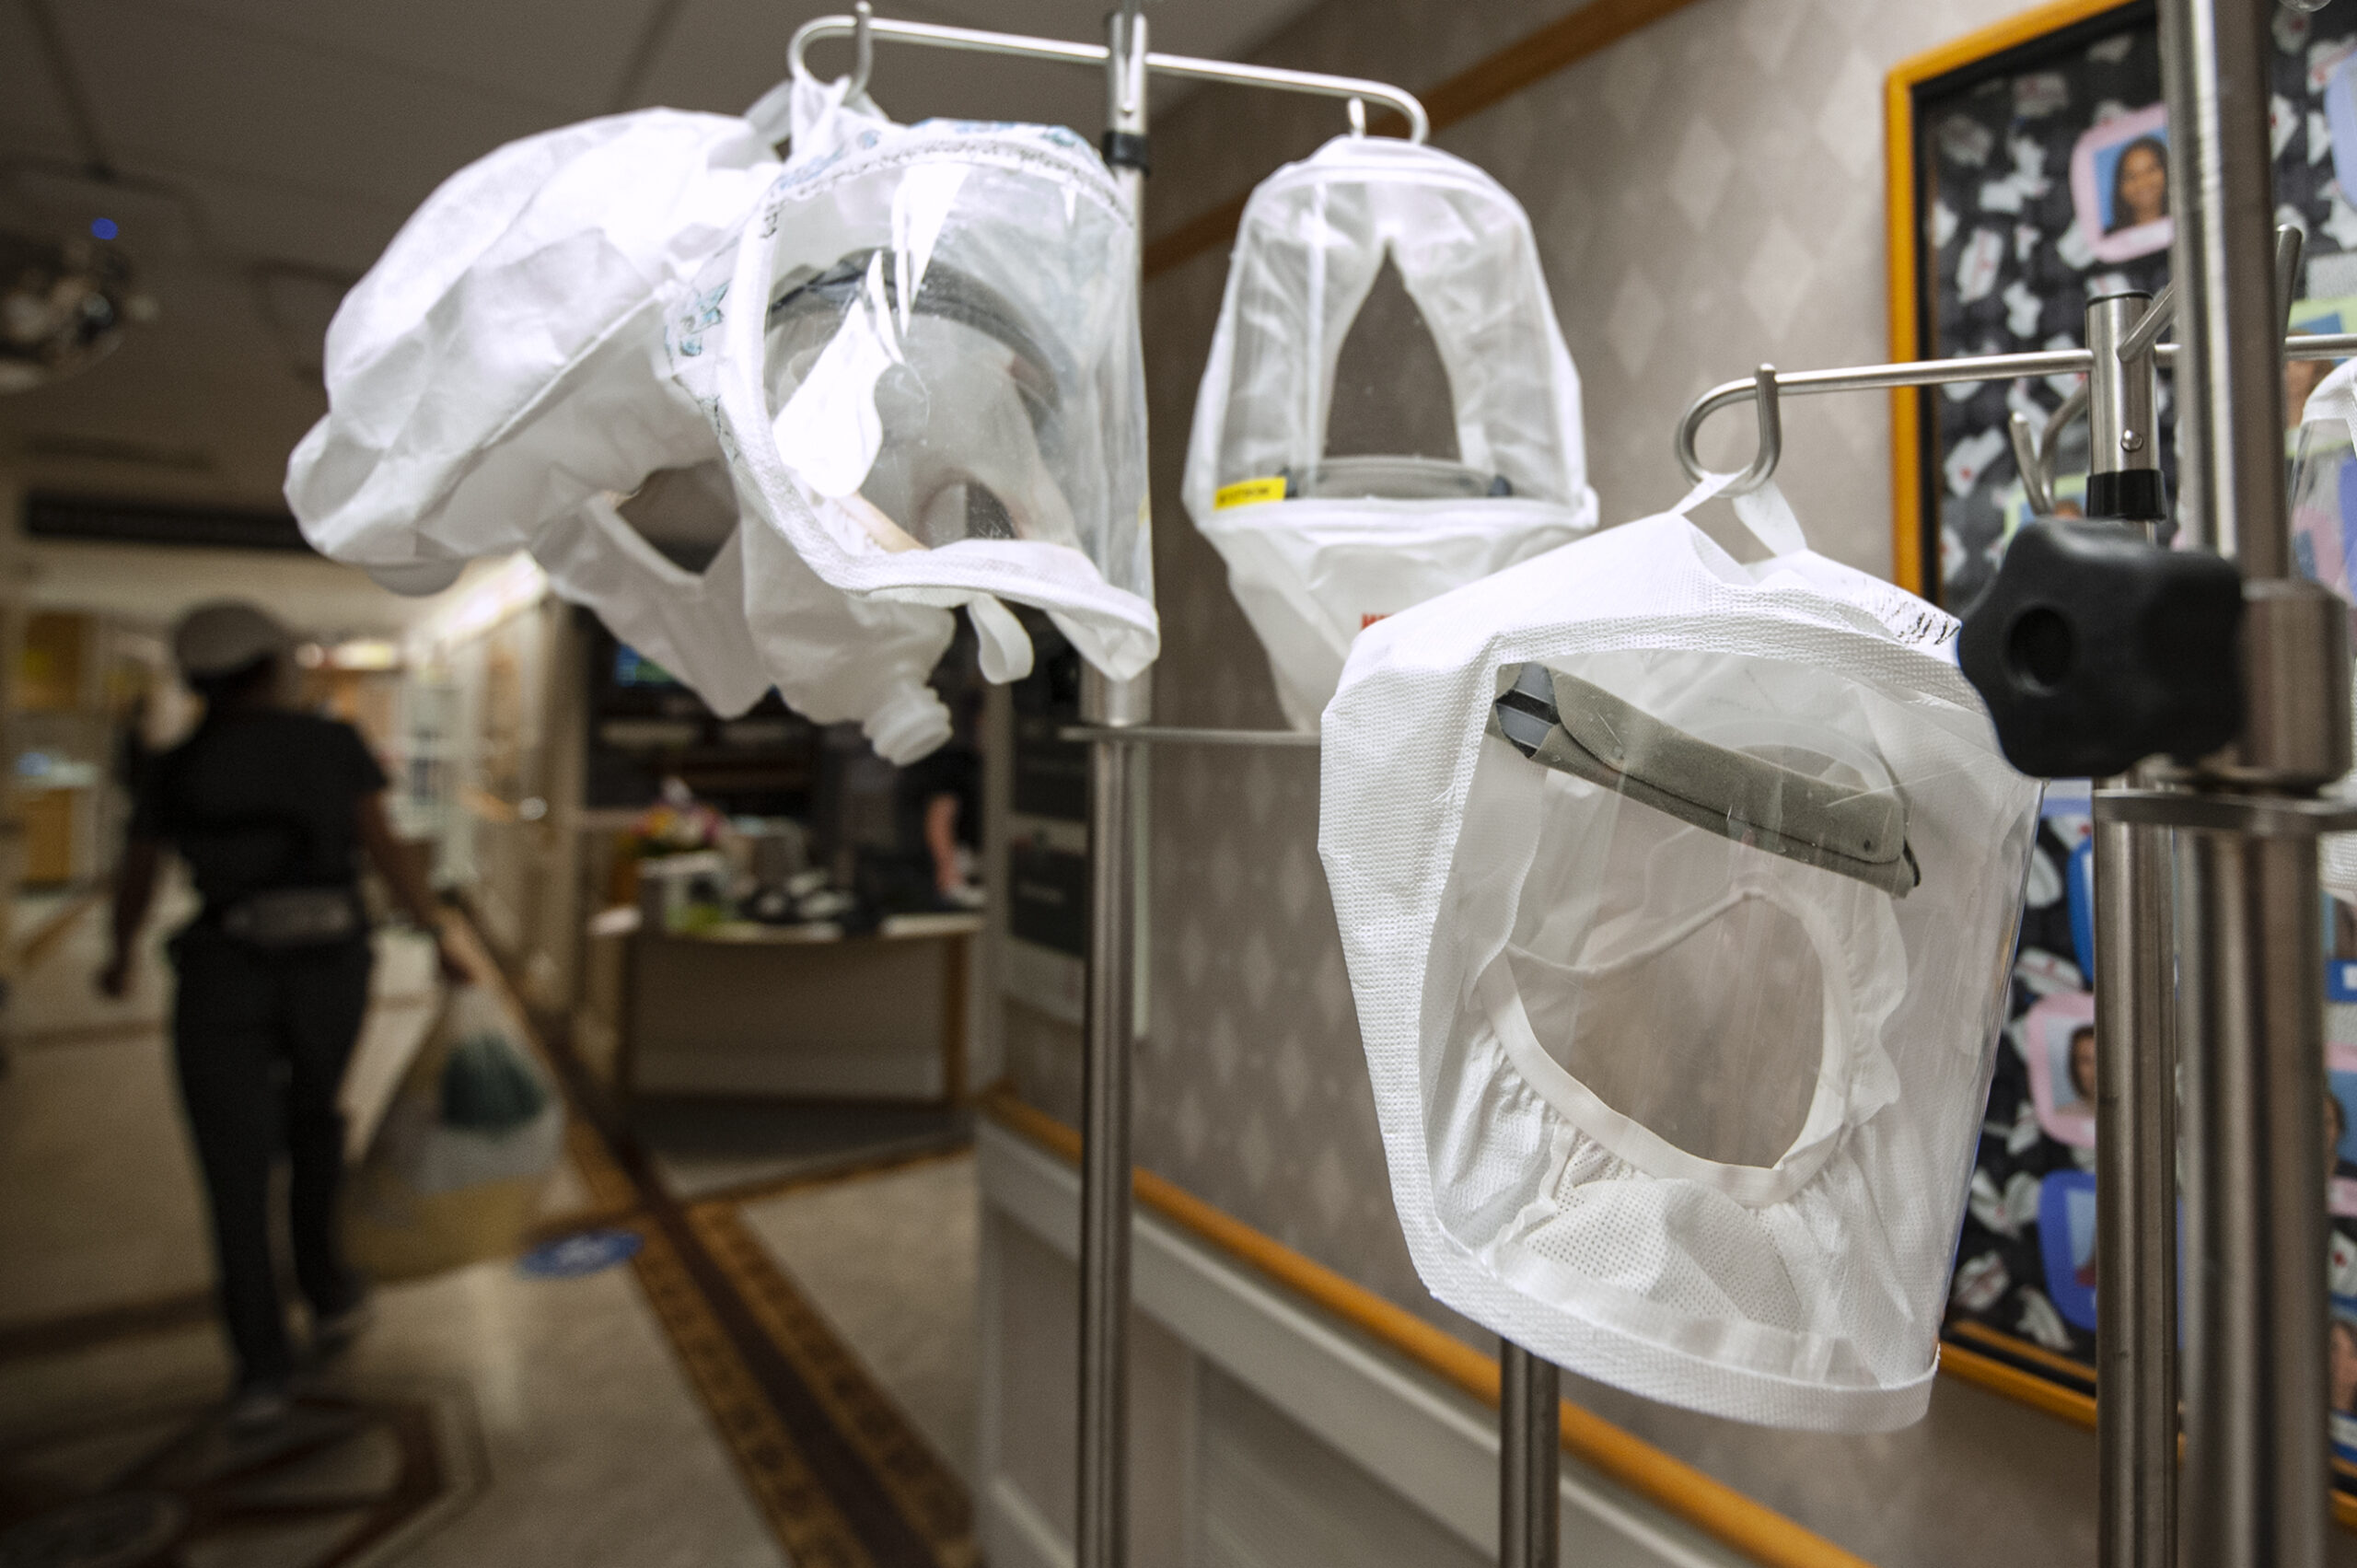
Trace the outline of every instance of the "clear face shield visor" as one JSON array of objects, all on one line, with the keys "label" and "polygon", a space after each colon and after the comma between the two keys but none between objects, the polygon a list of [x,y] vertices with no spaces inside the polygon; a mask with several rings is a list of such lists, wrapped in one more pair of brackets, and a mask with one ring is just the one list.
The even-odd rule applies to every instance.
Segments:
[{"label": "clear face shield visor", "polygon": [[1879,1031],[1906,983],[1906,958],[1891,910],[1922,877],[1908,837],[1908,802],[1879,759],[1848,727],[1689,691],[1658,714],[1588,679],[1533,662],[1515,668],[1492,712],[1492,730],[1527,761],[1505,787],[1527,797],[1541,820],[1509,937],[1480,982],[1486,1005],[1509,1046],[1590,1136],[1652,1175],[1705,1180],[1746,1202],[1780,1202],[1816,1172],[1842,1130],[1882,1108],[1897,1091]]},{"label": "clear face shield visor", "polygon": [[854,253],[775,298],[766,327],[769,389],[783,431],[805,419],[844,444],[824,453],[805,438],[802,470],[875,544],[891,552],[937,549],[967,540],[1020,540],[1082,548],[1070,485],[1085,506],[1101,504],[1099,484],[1074,460],[1090,443],[1063,415],[1074,398],[1070,363],[1050,352],[1013,302],[961,270],[935,261],[905,296],[891,257],[880,250]]}]

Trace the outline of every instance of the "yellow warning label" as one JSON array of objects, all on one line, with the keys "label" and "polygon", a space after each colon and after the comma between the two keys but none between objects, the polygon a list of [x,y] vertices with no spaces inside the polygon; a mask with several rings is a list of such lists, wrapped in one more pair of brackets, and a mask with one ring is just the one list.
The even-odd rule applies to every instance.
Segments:
[{"label": "yellow warning label", "polygon": [[1283,475],[1248,479],[1219,487],[1214,494],[1214,510],[1283,500],[1285,496],[1287,482]]}]

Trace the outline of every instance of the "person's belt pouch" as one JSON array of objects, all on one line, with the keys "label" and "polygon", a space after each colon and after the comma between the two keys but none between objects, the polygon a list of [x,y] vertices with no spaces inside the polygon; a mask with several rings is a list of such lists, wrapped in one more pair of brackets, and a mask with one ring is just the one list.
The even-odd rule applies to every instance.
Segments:
[{"label": "person's belt pouch", "polygon": [[354,892],[347,887],[266,889],[248,895],[224,907],[217,921],[224,935],[247,946],[271,952],[327,946],[346,941],[361,934],[365,922]]},{"label": "person's belt pouch", "polygon": [[1496,180],[1450,154],[1390,139],[1343,137],[1266,180],[1246,204],[1194,419],[1181,495],[1197,527],[1224,556],[1236,597],[1265,649],[1287,721],[1314,730],[1354,637],[1374,621],[1581,536],[1596,525],[1596,499],[1586,482],[1578,377],[1561,337],[1527,215]]},{"label": "person's belt pouch", "polygon": [[1808,552],[1773,490],[1736,505],[1776,556],[1739,565],[1684,517],[1716,481],[1674,512],[1601,533],[1401,612],[1359,637],[1323,721],[1320,844],[1353,985],[1402,1225],[1422,1278],[1444,1303],[1561,1365],[1650,1397],[1738,1420],[1817,1429],[1884,1430],[1922,1414],[1997,1030],[2039,791],[2003,761],[1982,708],[1948,657],[1956,622],[1920,599]]}]

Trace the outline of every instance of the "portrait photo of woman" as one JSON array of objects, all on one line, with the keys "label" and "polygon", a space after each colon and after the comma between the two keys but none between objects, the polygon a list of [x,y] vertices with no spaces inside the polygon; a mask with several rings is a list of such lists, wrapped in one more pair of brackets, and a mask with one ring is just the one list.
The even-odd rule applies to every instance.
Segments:
[{"label": "portrait photo of woman", "polygon": [[2144,109],[2116,115],[2090,128],[2078,138],[2071,157],[2071,182],[2074,220],[2086,250],[2097,261],[2118,264],[2165,250],[2173,240],[2170,159],[2165,105],[2154,104]]},{"label": "portrait photo of woman", "polygon": [[2039,999],[2024,1019],[2022,1046],[2029,1071],[2031,1096],[2037,1120],[2048,1136],[2075,1148],[2092,1148],[2096,1134],[2097,1069],[2093,995],[2084,992],[2060,992]]},{"label": "portrait photo of woman", "polygon": [[2166,145],[2156,136],[2139,137],[2121,150],[2114,166],[2109,220],[2106,233],[2115,233],[2160,221],[2168,215],[2168,176]]}]

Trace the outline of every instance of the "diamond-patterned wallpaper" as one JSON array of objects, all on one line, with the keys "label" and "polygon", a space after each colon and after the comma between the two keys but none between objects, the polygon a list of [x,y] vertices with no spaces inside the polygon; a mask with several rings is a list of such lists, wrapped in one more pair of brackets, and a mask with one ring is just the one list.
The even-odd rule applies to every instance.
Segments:
[{"label": "diamond-patterned wallpaper", "polygon": [[[1495,173],[1529,209],[1585,393],[1590,470],[1608,525],[1660,510],[1687,488],[1669,450],[1674,423],[1694,395],[1765,360],[1795,369],[1887,357],[1882,79],[1898,61],[2013,13],[2010,0],[1701,0],[1440,135],[1440,144]],[[1311,752],[1156,749],[1152,758],[1150,1033],[1136,1065],[1138,1158],[1212,1202],[1411,1309],[1487,1342],[1424,1295],[1400,1241],[1317,843],[1317,763]],[[1943,1378],[1929,1422],[1874,1439],[1761,1433],[1577,1384],[1574,1397],[1883,1565],[2094,1558],[2093,1437],[1996,1396]],[[1224,250],[1164,273],[1146,290],[1158,597],[1164,633],[1155,714],[1164,723],[1273,727],[1281,723],[1263,656],[1177,496],[1187,432],[1225,277]],[[1437,0],[1328,0],[1265,48],[1262,60],[1430,86],[1572,7]],[[1207,88],[1155,128],[1151,230],[1167,233],[1342,128],[1332,105]],[[1790,402],[1782,482],[1814,545],[1878,574],[1890,569],[1888,403],[1877,394]],[[1077,1116],[1076,1034],[1011,1008],[1008,1061],[1022,1092],[1063,1117]],[[1724,467],[1748,459],[1749,430],[1712,430],[1703,455]]]}]

